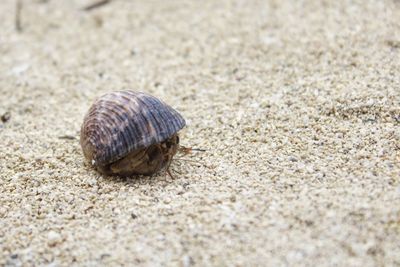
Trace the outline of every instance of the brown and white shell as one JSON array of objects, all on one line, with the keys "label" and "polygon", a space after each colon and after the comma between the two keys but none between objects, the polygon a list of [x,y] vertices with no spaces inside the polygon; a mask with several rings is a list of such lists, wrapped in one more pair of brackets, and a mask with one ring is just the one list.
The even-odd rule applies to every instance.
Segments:
[{"label": "brown and white shell", "polygon": [[[176,152],[179,140],[177,132],[185,126],[185,121],[181,115],[171,107],[155,97],[142,92],[126,91],[116,91],[104,95],[97,99],[85,116],[81,131],[80,141],[85,158],[100,171],[109,174],[120,174],[124,175],[137,174],[146,174],[150,175],[169,164]],[[153,163],[153,167],[145,167],[146,171],[140,170],[143,166],[151,166]],[[128,161],[124,157],[131,157]]]}]

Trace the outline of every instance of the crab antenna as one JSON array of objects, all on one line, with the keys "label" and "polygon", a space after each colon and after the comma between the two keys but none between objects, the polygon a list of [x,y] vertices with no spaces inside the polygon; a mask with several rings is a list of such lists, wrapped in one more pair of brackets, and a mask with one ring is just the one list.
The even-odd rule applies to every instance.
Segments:
[{"label": "crab antenna", "polygon": [[205,149],[197,148],[193,148],[181,146],[179,148],[179,152],[181,152],[186,153],[186,154],[191,152],[194,151],[204,152],[206,151]]}]

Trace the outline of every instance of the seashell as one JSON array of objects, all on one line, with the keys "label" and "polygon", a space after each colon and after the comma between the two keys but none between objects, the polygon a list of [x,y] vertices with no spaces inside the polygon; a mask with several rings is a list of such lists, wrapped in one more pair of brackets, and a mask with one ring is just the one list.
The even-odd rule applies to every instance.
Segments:
[{"label": "seashell", "polygon": [[129,175],[138,174],[151,175],[167,167],[167,171],[173,157],[177,152],[179,145],[178,131],[182,129],[186,123],[182,116],[174,109],[155,97],[142,92],[126,91],[116,91],[104,95],[97,99],[86,115],[81,129],[80,142],[85,158],[100,172],[106,174]]}]

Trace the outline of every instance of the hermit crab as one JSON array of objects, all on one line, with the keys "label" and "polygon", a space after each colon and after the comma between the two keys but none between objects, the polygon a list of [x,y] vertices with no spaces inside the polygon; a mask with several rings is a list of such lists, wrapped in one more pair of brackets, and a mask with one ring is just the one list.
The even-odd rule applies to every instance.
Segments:
[{"label": "hermit crab", "polygon": [[80,141],[85,158],[100,172],[109,175],[113,174],[122,176],[135,175],[151,175],[163,169],[167,170],[170,175],[168,168],[179,147],[179,138],[178,133],[186,124],[184,118],[174,109],[155,97],[142,92],[126,91],[116,91],[104,95],[98,98],[89,110],[84,119],[81,130]]}]

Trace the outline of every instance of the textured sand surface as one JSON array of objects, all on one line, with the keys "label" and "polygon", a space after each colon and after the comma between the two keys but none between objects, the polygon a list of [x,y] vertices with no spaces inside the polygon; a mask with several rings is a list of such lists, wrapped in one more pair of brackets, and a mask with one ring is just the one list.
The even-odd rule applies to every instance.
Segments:
[{"label": "textured sand surface", "polygon": [[[81,9],[92,1],[23,0],[21,15],[22,33],[15,30],[15,0],[0,1],[0,115],[9,111],[11,118],[0,126],[0,265],[22,266],[113,266],[126,264],[144,266],[400,266],[400,2],[393,0],[371,1],[252,1],[248,0],[226,1],[155,1],[117,0],[89,12]],[[83,117],[94,99],[103,93],[121,89],[143,90],[160,98],[183,113],[188,125],[181,135],[182,145],[205,148],[208,152],[176,156],[200,162],[174,161],[175,180],[162,173],[153,177],[102,177],[85,163],[79,143],[79,132]]]}]

